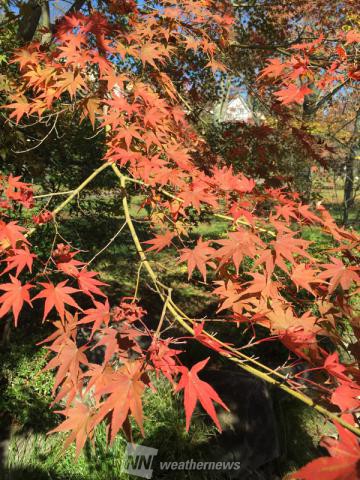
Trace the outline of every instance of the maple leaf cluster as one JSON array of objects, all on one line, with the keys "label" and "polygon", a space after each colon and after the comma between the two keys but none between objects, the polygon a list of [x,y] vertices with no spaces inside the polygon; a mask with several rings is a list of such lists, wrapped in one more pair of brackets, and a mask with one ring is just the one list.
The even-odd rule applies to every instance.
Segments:
[{"label": "maple leaf cluster", "polygon": [[[107,284],[96,279],[97,273],[86,269],[86,265],[75,258],[79,251],[72,251],[70,245],[58,244],[52,253],[53,270],[46,267],[33,284],[29,282],[23,283],[18,278],[21,273],[32,273],[34,260],[40,261],[29,249],[30,245],[26,237],[26,230],[14,222],[2,223],[0,231],[6,265],[0,275],[8,275],[10,281],[1,283],[0,288],[3,293],[0,297],[0,318],[12,312],[16,324],[26,302],[31,308],[36,300],[42,300],[44,304],[43,321],[52,321],[55,331],[40,343],[47,344],[52,357],[44,370],[56,369],[54,388],[54,404],[65,402],[65,409],[60,412],[68,418],[52,431],[72,431],[64,445],[66,446],[75,440],[78,454],[88,438],[92,439],[96,426],[105,419],[109,427],[109,438],[112,442],[121,427],[131,436],[128,416],[132,414],[143,432],[142,394],[151,384],[149,372],[163,373],[174,385],[180,374],[181,379],[177,386],[177,391],[185,389],[184,397],[187,429],[196,404],[198,400],[221,429],[212,400],[227,408],[213,389],[196,375],[208,360],[199,363],[189,370],[180,361],[178,355],[183,352],[172,347],[172,339],[163,340],[154,336],[148,349],[142,349],[139,339],[151,333],[142,320],[146,312],[131,298],[125,298],[111,310],[106,294],[100,288]],[[99,364],[91,363],[86,354],[95,349],[102,351],[103,362]],[[47,278],[57,273],[68,279],[42,282],[40,276]],[[78,345],[78,336],[82,328],[89,339],[86,344]],[[84,309],[80,306],[85,295],[93,303],[92,307]],[[5,191],[9,199],[14,197],[11,189]],[[30,295],[36,288],[39,293]],[[15,201],[22,203],[22,196]],[[22,185],[17,178],[17,186]],[[11,186],[13,178],[9,177]]]},{"label": "maple leaf cluster", "polygon": [[[179,89],[165,70],[165,66],[174,66],[191,51],[200,57],[208,73],[222,71],[221,50],[231,35],[232,16],[216,9],[211,1],[166,1],[161,8],[141,13],[130,1],[120,13],[130,17],[126,27],[95,11],[88,16],[78,13],[64,18],[57,26],[54,43],[50,49],[36,42],[17,52],[14,57],[21,74],[15,93],[7,106],[18,122],[71,108],[82,118],[105,130],[106,152],[102,161],[121,177],[123,191],[127,182],[136,183],[150,209],[149,224],[153,234],[145,243],[150,258],[166,248],[172,248],[178,263],[185,263],[188,277],[204,284],[219,301],[219,310],[229,325],[240,324],[256,336],[259,328],[272,340],[276,339],[284,345],[293,361],[301,360],[321,373],[325,389],[314,389],[313,395],[355,422],[353,415],[359,408],[359,358],[360,332],[351,301],[360,283],[358,249],[360,240],[356,233],[340,228],[321,203],[314,208],[300,202],[299,195],[280,189],[267,188],[230,167],[220,158],[212,154],[189,120]],[[1,274],[0,318],[12,311],[16,325],[25,306],[42,302],[43,321],[51,321],[56,329],[45,341],[52,355],[46,369],[55,369],[54,402],[66,406],[61,412],[67,419],[53,431],[71,431],[66,444],[75,440],[78,454],[99,423],[106,422],[111,442],[121,428],[131,438],[129,416],[133,417],[143,432],[142,394],[151,387],[151,373],[162,375],[170,381],[176,392],[183,390],[187,429],[198,401],[220,429],[213,402],[227,408],[213,388],[198,377],[208,360],[203,360],[189,369],[182,364],[176,338],[162,338],[161,326],[168,313],[180,316],[169,295],[167,300],[160,282],[155,285],[165,303],[158,330],[148,329],[145,312],[134,298],[123,298],[117,306],[111,306],[105,290],[107,286],[70,245],[56,244],[40,273],[30,280],[35,258],[28,239],[31,231],[8,218],[13,203],[32,208],[32,189],[18,177],[3,178],[0,229],[1,252],[5,266]],[[323,45],[321,39],[308,44],[292,46],[298,53],[285,65],[273,59],[261,76],[277,77],[286,71],[287,91],[278,94],[284,103],[299,102],[310,90],[303,84],[298,88],[294,82],[310,76],[313,68],[306,55]],[[191,217],[218,216],[229,224],[222,238],[190,239]],[[237,349],[208,334],[205,320],[192,326],[193,339],[220,355],[231,356]],[[335,350],[341,343],[338,331],[345,320],[355,336],[351,348],[355,362],[346,364],[322,344],[325,337]],[[344,444],[354,451],[351,455],[352,469],[359,448],[352,434],[340,432],[339,448],[330,449],[330,465]],[[325,251],[305,239],[304,230],[315,228],[335,245]],[[58,213],[45,211],[33,219],[33,229],[53,220]],[[326,85],[339,79],[338,66],[327,73]],[[102,362],[92,364],[90,352],[96,348],[101,354]],[[357,40],[356,35],[347,33],[346,44],[352,46]],[[290,379],[289,385],[295,389],[305,386]],[[309,469],[322,468],[325,462],[320,460]],[[136,245],[143,262],[148,254]],[[136,238],[135,227],[127,219],[132,236]],[[309,478],[307,470],[302,470],[299,478]],[[145,336],[149,341],[147,348],[139,339]],[[348,72],[344,52],[341,65]],[[233,340],[241,342],[244,330],[239,329],[239,338]]]},{"label": "maple leaf cluster", "polygon": [[0,202],[0,207],[1,211],[7,210],[11,209],[17,204],[23,205],[25,208],[29,208],[33,206],[33,191],[31,185],[20,180],[20,176],[15,177],[11,174],[8,176],[0,175],[0,193],[1,197]]},{"label": "maple leaf cluster", "polygon": [[[341,30],[335,39],[328,39],[322,34],[318,35],[314,34],[314,41],[294,44],[288,49],[289,57],[283,61],[279,58],[270,58],[267,65],[260,74],[259,79],[267,78],[274,82],[280,82],[284,87],[273,93],[283,105],[293,103],[302,104],[307,95],[322,92],[329,94],[333,89],[342,87],[347,84],[352,84],[356,89],[356,82],[360,80],[360,72],[358,68],[356,53],[357,45],[360,41],[360,34],[358,30],[353,29],[345,33]],[[322,59],[320,63],[318,58]]]}]

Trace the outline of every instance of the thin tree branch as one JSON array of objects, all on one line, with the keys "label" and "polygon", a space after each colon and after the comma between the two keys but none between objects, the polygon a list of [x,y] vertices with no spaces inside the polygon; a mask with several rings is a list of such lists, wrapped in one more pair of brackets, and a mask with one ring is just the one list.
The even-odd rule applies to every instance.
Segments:
[{"label": "thin tree branch", "polygon": [[12,149],[13,152],[17,154],[22,154],[36,149],[51,135],[52,131],[56,128],[56,124],[59,116],[59,114],[57,114],[53,124],[48,133],[43,137],[39,143],[34,146],[24,150],[20,151],[16,151]]},{"label": "thin tree branch", "polygon": [[[89,176],[75,189],[72,192],[62,203],[51,212],[53,217],[54,217],[70,203],[73,199],[75,197],[100,173],[111,165],[109,162],[105,162],[99,167]],[[32,227],[34,228],[29,229],[27,233],[24,236],[27,238],[31,236],[36,230],[36,227]]]},{"label": "thin tree branch", "polygon": [[42,194],[33,196],[34,199],[49,198],[47,197],[59,196],[68,195],[74,192],[74,190],[68,190],[70,191],[56,192],[46,194]]},{"label": "thin tree branch", "polygon": [[346,80],[333,89],[333,90],[320,99],[310,110],[309,113],[312,114],[316,113],[321,107],[325,104],[342,88],[348,83],[349,83],[349,79],[346,79]]},{"label": "thin tree branch", "polygon": [[83,268],[87,267],[91,263],[109,247],[115,240],[125,227],[126,226],[126,222],[124,222],[122,226],[120,228],[107,243],[104,247],[100,250],[87,262],[86,263]]}]

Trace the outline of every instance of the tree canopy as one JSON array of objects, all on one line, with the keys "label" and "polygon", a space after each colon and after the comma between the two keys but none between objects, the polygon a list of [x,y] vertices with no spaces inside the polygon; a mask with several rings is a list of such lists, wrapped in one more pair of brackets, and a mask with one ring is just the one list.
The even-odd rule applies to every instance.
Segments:
[{"label": "tree canopy", "polygon": [[[221,430],[214,403],[227,408],[215,390],[200,376],[208,361],[207,357],[190,367],[185,361],[187,345],[194,341],[250,373],[274,385],[323,414],[337,429],[340,438],[322,441],[331,456],[318,458],[294,474],[293,478],[355,479],[360,454],[357,412],[359,408],[359,325],[355,313],[359,282],[359,237],[355,231],[338,225],[327,209],[312,197],[311,174],[314,168],[327,168],[341,146],[350,168],[356,152],[359,98],[357,94],[360,30],[355,1],[259,1],[229,2],[215,0],[86,2],[76,0],[66,13],[52,19],[53,7],[50,2],[4,3],[3,24],[10,30],[2,38],[2,119],[6,146],[2,152],[0,243],[2,259],[0,317],[10,316],[20,329],[22,315],[32,307],[41,308],[43,322],[52,323],[54,332],[44,340],[52,354],[45,369],[55,370],[54,404],[62,404],[65,419],[54,431],[68,431],[67,445],[75,441],[78,454],[101,422],[107,424],[110,442],[121,429],[131,438],[131,417],[143,432],[142,394],[152,386],[151,374],[161,375],[183,394],[187,430],[198,402]],[[86,253],[80,250],[76,239],[59,239],[58,229],[73,200],[78,200],[81,215],[81,191],[94,192],[98,186],[117,190],[116,202],[122,206],[126,227],[140,259],[133,296],[111,301],[99,272],[93,271]],[[155,262],[163,249],[170,249],[177,264],[186,266],[188,279],[202,284],[218,303],[218,318],[192,318],[192,313],[182,311],[174,299],[173,288],[163,283]],[[138,284],[146,278],[164,306],[155,327],[150,326],[138,294]],[[235,95],[240,95],[258,116],[253,123],[221,122],[221,114]],[[268,358],[254,359],[246,350],[269,341],[277,341],[288,351],[288,360],[275,368]],[[133,193],[141,194],[148,213],[148,239],[141,243],[128,201]],[[220,237],[206,239],[192,235],[191,224],[205,218],[225,220],[226,229]],[[56,229],[55,240],[39,249],[32,239],[50,224]],[[295,376],[284,373],[294,362],[305,367]],[[92,350],[103,351],[101,363],[93,361]],[[309,232],[315,231],[323,241],[311,242]],[[308,381],[303,375],[310,370],[318,373]],[[215,103],[220,102],[219,114],[214,115]],[[219,320],[225,327],[215,331]],[[231,331],[231,341],[222,333]]]}]

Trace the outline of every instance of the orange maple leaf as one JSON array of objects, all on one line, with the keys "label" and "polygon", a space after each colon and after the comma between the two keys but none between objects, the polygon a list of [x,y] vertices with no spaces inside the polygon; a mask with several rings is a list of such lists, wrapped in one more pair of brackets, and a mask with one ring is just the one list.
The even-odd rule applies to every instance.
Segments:
[{"label": "orange maple leaf", "polygon": [[332,293],[336,288],[339,284],[344,290],[350,289],[352,282],[359,284],[360,282],[360,275],[356,272],[360,270],[360,267],[345,266],[341,260],[335,257],[330,257],[333,263],[327,264],[323,264],[322,266],[325,270],[319,274],[319,278],[322,279],[329,280],[329,293]]},{"label": "orange maple leaf", "polygon": [[16,221],[12,221],[8,223],[3,222],[5,221],[0,220],[0,250],[8,248],[10,246],[15,250],[18,242],[22,242],[29,243],[23,234],[26,230],[25,228],[18,225]]},{"label": "orange maple leaf", "polygon": [[85,90],[87,89],[86,84],[83,78],[80,73],[69,70],[62,73],[56,85],[60,90],[61,92],[68,91],[71,97],[75,95],[77,90],[81,89]]},{"label": "orange maple leaf", "polygon": [[0,296],[0,318],[4,316],[8,312],[12,309],[14,316],[15,326],[17,325],[18,317],[21,310],[23,306],[24,302],[26,302],[31,305],[29,290],[35,286],[28,284],[22,285],[20,281],[16,278],[11,275],[10,276],[11,283],[0,284],[0,290],[6,292]]},{"label": "orange maple leaf", "polygon": [[104,324],[108,326],[110,319],[110,308],[109,303],[107,298],[104,304],[98,301],[94,301],[95,308],[91,308],[84,311],[85,316],[78,322],[79,326],[81,324],[93,323],[93,326],[90,338],[92,338],[95,332]]},{"label": "orange maple leaf", "polygon": [[346,45],[353,43],[360,43],[360,31],[358,31],[353,29],[349,31],[348,31],[346,35]]},{"label": "orange maple leaf", "polygon": [[88,438],[92,439],[94,431],[93,413],[91,408],[84,403],[77,401],[72,407],[64,410],[55,412],[63,415],[68,418],[58,426],[49,432],[48,434],[59,432],[66,432],[71,430],[70,434],[66,439],[64,445],[64,451],[74,440],[76,444],[76,457],[78,457]]},{"label": "orange maple leaf", "polygon": [[204,241],[200,238],[197,242],[197,244],[194,249],[187,248],[181,249],[181,254],[179,262],[188,262],[188,278],[190,278],[195,268],[197,268],[201,273],[206,283],[206,269],[207,265],[213,267],[211,268],[216,268],[215,264],[211,260],[211,259],[217,251],[215,249],[209,246],[210,241]]},{"label": "orange maple leaf", "polygon": [[170,231],[166,231],[165,234],[156,234],[154,238],[147,241],[143,242],[152,246],[147,249],[147,251],[151,251],[155,250],[156,254],[162,250],[166,247],[170,245],[171,245],[172,240],[175,236],[175,234],[174,233]]},{"label": "orange maple leaf", "polygon": [[99,422],[106,416],[110,414],[111,418],[111,425],[110,442],[114,440],[116,435],[128,417],[129,413],[133,415],[143,434],[143,420],[142,395],[146,387],[150,384],[150,380],[142,368],[142,362],[138,361],[127,362],[111,376],[111,382],[97,393],[108,396],[100,405],[98,413],[95,420]]},{"label": "orange maple leaf", "polygon": [[64,318],[65,308],[65,303],[76,308],[80,308],[76,301],[70,295],[77,292],[80,290],[70,287],[66,286],[67,281],[63,281],[56,285],[50,282],[48,283],[39,283],[45,288],[33,298],[33,300],[41,298],[45,298],[45,305],[43,319],[44,320],[47,318],[48,314],[54,306],[62,319]]}]

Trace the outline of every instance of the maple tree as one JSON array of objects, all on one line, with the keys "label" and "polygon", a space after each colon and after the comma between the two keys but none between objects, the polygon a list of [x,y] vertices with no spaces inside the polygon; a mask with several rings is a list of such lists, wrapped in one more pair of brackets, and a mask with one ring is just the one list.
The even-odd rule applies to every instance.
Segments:
[{"label": "maple tree", "polygon": [[[274,2],[240,2],[235,10],[237,20],[226,63],[229,67],[221,88],[218,93],[221,99],[218,126],[208,126],[208,140],[214,149],[244,172],[255,178],[260,177],[270,186],[277,187],[286,185],[296,189],[307,203],[318,195],[316,188],[316,175],[312,174],[314,166],[336,171],[347,180],[349,192],[351,186],[356,190],[357,182],[339,169],[341,163],[351,172],[356,164],[356,153],[347,154],[352,142],[357,146],[358,128],[354,118],[358,109],[358,96],[347,74],[358,71],[358,65],[356,44],[346,43],[347,32],[358,29],[357,4],[352,1],[314,1],[280,3]],[[240,90],[253,114],[252,121],[227,121],[227,108],[238,96]],[[285,108],[277,100],[277,91],[287,92],[289,87],[300,103],[293,102],[288,104],[291,108]],[[297,92],[305,92],[305,87],[313,91],[308,95],[296,97]],[[318,88],[318,81],[329,82],[325,88]],[[348,204],[352,206],[352,195],[347,192]],[[329,74],[323,77],[323,69],[327,69]],[[202,106],[199,99],[199,108],[207,109],[206,104]],[[344,212],[344,224],[349,222]],[[345,52],[342,57],[337,52]],[[332,75],[330,69],[335,69]]]},{"label": "maple tree", "polygon": [[[186,343],[179,349],[177,339],[162,335],[168,318],[174,319],[190,336],[181,340],[199,342],[207,348],[318,410],[337,426],[340,440],[325,441],[331,457],[317,459],[296,473],[293,478],[352,478],[359,456],[358,397],[360,328],[354,312],[354,297],[360,282],[358,234],[340,227],[321,204],[308,205],[292,190],[274,187],[239,171],[211,149],[192,121],[186,95],[195,96],[197,74],[215,82],[229,67],[224,60],[233,41],[236,19],[231,3],[206,0],[156,2],[122,2],[87,12],[72,12],[57,21],[50,41],[35,40],[15,51],[11,62],[20,73],[8,82],[6,110],[10,121],[19,124],[73,114],[81,122],[88,122],[103,133],[103,162],[51,212],[44,206],[37,215],[33,209],[42,200],[34,195],[33,186],[14,175],[1,175],[0,251],[3,263],[0,303],[0,318],[12,311],[15,325],[21,322],[21,314],[25,306],[41,305],[44,321],[53,323],[54,332],[44,340],[52,356],[45,369],[55,369],[54,403],[63,402],[65,421],[53,431],[70,431],[67,444],[75,441],[78,454],[101,422],[107,423],[110,442],[121,429],[131,438],[131,416],[143,432],[142,394],[152,387],[151,374],[163,375],[174,387],[174,392],[183,391],[187,430],[197,401],[221,429],[213,403],[228,408],[213,388],[198,375],[209,360],[202,360],[190,368],[184,365]],[[30,237],[47,223],[61,221],[61,213],[71,201],[105,171],[110,171],[120,186],[119,194],[128,230],[144,268],[164,306],[156,330],[149,329],[135,289],[134,297],[119,299],[118,305],[111,305],[105,289],[106,285],[76,249],[63,243],[49,246],[46,260],[34,253]],[[257,73],[257,82],[265,98],[273,92],[277,100],[274,108],[284,120],[316,90],[320,95],[318,102],[346,85],[353,89],[360,76],[355,62],[359,39],[358,30],[339,31],[331,39],[324,23],[324,33],[312,32],[311,41],[291,43],[287,61],[271,57]],[[210,319],[195,320],[177,306],[172,297],[172,289],[163,284],[151,261],[159,252],[172,246],[178,263],[186,263],[189,280],[198,275],[216,299],[228,325],[241,324],[254,334],[248,345],[230,344],[209,333]],[[260,330],[267,340],[278,340],[287,348],[291,361],[305,360],[308,367],[322,371],[316,382],[307,383],[300,375],[288,376],[243,353],[258,340]],[[228,222],[225,237],[192,242],[188,235],[190,216],[212,215]],[[150,238],[141,245],[129,208],[128,199],[133,185],[139,189],[149,209]],[[333,248],[321,248],[303,237],[307,227],[316,229],[333,243]],[[341,361],[333,352],[343,348],[340,332],[342,327],[351,328],[353,341],[347,348],[350,359]],[[100,348],[104,353],[101,364],[93,363],[89,352]],[[324,56],[320,67],[311,59],[316,54]],[[305,142],[309,133],[296,129],[298,136]],[[140,337],[147,337],[150,345],[146,348]],[[31,214],[21,218],[20,207]]]}]

